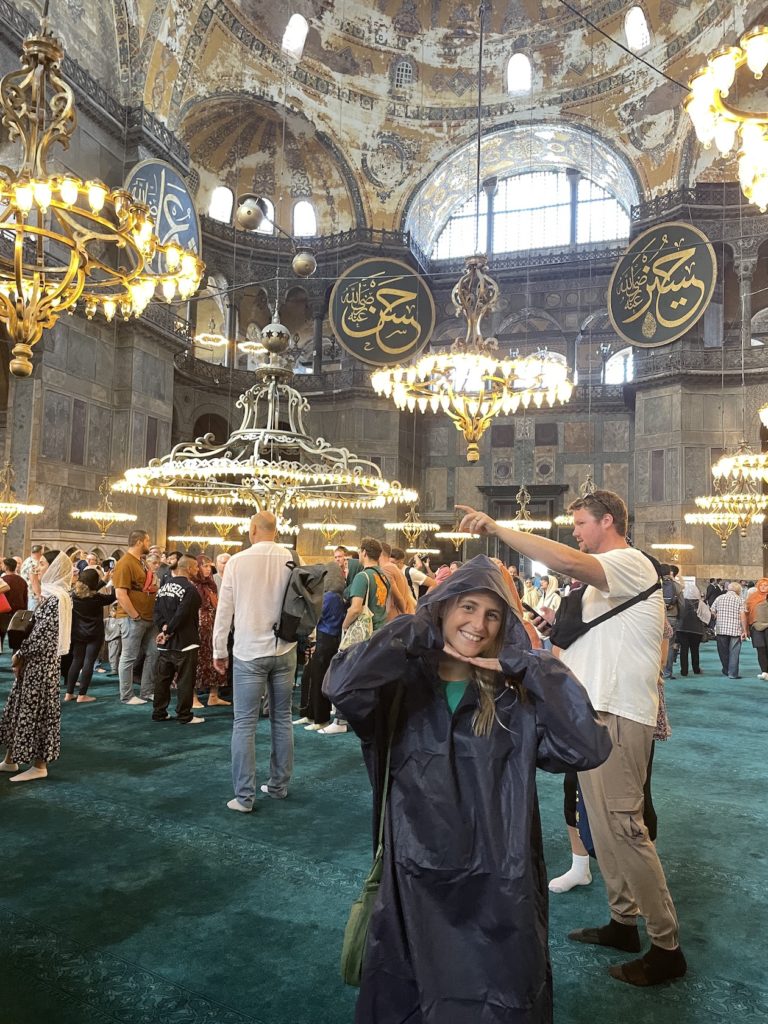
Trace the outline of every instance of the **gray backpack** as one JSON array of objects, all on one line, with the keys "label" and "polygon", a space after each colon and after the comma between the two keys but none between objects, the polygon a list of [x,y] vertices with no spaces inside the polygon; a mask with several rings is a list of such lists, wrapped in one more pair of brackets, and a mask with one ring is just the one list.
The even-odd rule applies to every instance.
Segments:
[{"label": "gray backpack", "polygon": [[302,566],[288,560],[286,566],[291,570],[283,597],[279,621],[273,625],[273,631],[277,640],[293,643],[301,636],[308,636],[315,627],[321,615],[324,590],[324,580],[328,569],[322,564]]}]

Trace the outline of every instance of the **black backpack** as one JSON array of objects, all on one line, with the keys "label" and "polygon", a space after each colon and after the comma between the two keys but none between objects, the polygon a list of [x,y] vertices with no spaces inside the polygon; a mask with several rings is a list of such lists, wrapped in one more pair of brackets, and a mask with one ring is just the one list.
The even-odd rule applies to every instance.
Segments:
[{"label": "black backpack", "polygon": [[[653,585],[634,597],[587,623],[582,619],[582,600],[587,587],[581,587],[562,598],[558,608],[556,618],[548,637],[552,644],[562,649],[566,649],[593,628],[632,606],[645,600],[662,587],[662,581],[659,577]],[[646,555],[654,565],[658,573],[658,562],[650,556]]]},{"label": "black backpack", "polygon": [[277,640],[293,643],[301,636],[308,636],[315,627],[321,615],[324,590],[324,581],[328,569],[322,564],[301,566],[290,560],[285,565],[291,570],[284,593],[279,621],[273,625],[273,631]]}]

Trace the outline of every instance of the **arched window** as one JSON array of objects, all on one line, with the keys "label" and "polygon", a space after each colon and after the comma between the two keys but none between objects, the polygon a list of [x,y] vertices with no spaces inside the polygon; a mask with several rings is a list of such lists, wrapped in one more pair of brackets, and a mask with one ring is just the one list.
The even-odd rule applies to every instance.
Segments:
[{"label": "arched window", "polygon": [[209,205],[208,214],[211,218],[224,223],[230,223],[232,216],[234,197],[232,190],[225,186],[217,186],[213,191]]},{"label": "arched window", "polygon": [[515,53],[510,58],[507,65],[506,82],[507,93],[511,95],[530,92],[532,85],[532,66],[529,58],[524,53]]},{"label": "arched window", "polygon": [[414,79],[414,69],[412,63],[408,60],[399,60],[394,68],[393,80],[395,88],[403,88],[411,84]]},{"label": "arched window", "polygon": [[285,29],[282,41],[282,50],[297,60],[301,58],[309,28],[308,21],[300,14],[296,13],[291,16]]},{"label": "arched window", "polygon": [[517,175],[500,181],[494,205],[494,252],[510,252],[545,247],[562,247],[570,245],[570,215],[571,193],[566,171],[544,171]]},{"label": "arched window", "polygon": [[610,357],[605,364],[604,384],[622,384],[633,380],[633,350],[630,345]]},{"label": "arched window", "polygon": [[262,221],[257,229],[257,233],[270,234],[274,234],[274,205],[269,199],[264,197],[263,202],[267,212],[265,217]]},{"label": "arched window", "polygon": [[477,218],[476,196],[473,196],[455,211],[438,237],[432,256],[437,259],[452,259],[471,255],[478,251],[484,251],[486,246],[487,226],[487,197],[484,191],[480,195],[480,216],[478,225]]},{"label": "arched window", "polygon": [[625,32],[628,48],[637,53],[640,53],[649,48],[651,43],[650,31],[645,13],[640,6],[632,6],[625,16]]},{"label": "arched window", "polygon": [[578,185],[577,216],[577,243],[591,243],[629,237],[629,217],[627,212],[609,192],[596,183],[585,178],[580,178]]},{"label": "arched window", "polygon": [[314,208],[310,202],[306,200],[302,200],[296,203],[293,212],[293,232],[294,236],[315,236],[317,232],[317,225],[316,216]]}]

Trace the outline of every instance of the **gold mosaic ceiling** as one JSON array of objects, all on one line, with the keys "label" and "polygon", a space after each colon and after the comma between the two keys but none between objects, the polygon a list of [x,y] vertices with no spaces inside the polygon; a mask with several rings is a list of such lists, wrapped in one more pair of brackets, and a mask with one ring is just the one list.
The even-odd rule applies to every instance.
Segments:
[{"label": "gold mosaic ceiling", "polygon": [[[360,221],[379,227],[399,227],[412,192],[443,160],[473,137],[477,82],[477,0],[290,0],[127,0],[113,5],[120,73],[104,85],[123,92],[123,101],[142,102],[181,134],[199,157],[202,201],[221,175],[232,178],[234,153],[259,144],[274,129],[274,112],[286,107],[302,117],[291,129],[303,141],[302,124],[312,124],[320,134],[320,147],[305,146],[304,170],[321,200],[321,222],[335,230]],[[646,195],[724,173],[699,147],[679,106],[685,92],[628,54],[555,0],[497,0],[492,3],[485,52],[485,128],[565,122],[595,132],[634,166]],[[707,53],[732,40],[763,16],[764,2],[721,0],[645,0],[653,41],[644,58],[683,84]],[[632,0],[583,0],[576,4],[603,32],[623,41],[623,20]],[[529,55],[535,68],[531,94],[512,98],[504,90],[504,69],[509,53],[519,49]],[[281,52],[281,39],[289,16],[296,11],[307,17],[310,27],[302,60],[294,62]],[[99,0],[52,0],[52,16],[70,21],[76,9],[87,24],[89,7],[104,9]],[[257,126],[243,125],[226,107],[226,97],[242,94],[253,98]],[[402,59],[411,63],[413,82],[403,89],[396,86],[394,68]],[[268,173],[261,149],[249,155],[248,174]],[[92,49],[72,56],[104,75]],[[214,146],[212,122],[216,121],[221,140]],[[284,189],[296,188],[293,168]],[[224,117],[233,137],[225,139]],[[360,193],[350,209],[350,194]]]}]

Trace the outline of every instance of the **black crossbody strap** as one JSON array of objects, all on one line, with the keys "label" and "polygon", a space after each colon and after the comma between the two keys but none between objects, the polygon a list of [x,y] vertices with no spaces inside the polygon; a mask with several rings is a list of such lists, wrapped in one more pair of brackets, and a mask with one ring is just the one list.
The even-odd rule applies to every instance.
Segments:
[{"label": "black crossbody strap", "polygon": [[662,587],[661,580],[659,579],[651,586],[644,591],[620,605],[612,609],[595,619],[583,624],[587,629],[591,629],[596,626],[631,607],[636,604],[645,600]]},{"label": "black crossbody strap", "polygon": [[383,849],[383,841],[386,809],[389,789],[391,756],[392,744],[403,693],[403,686],[399,683],[393,699],[388,719],[388,742],[382,789],[382,798],[380,810],[377,849],[377,853]]}]

